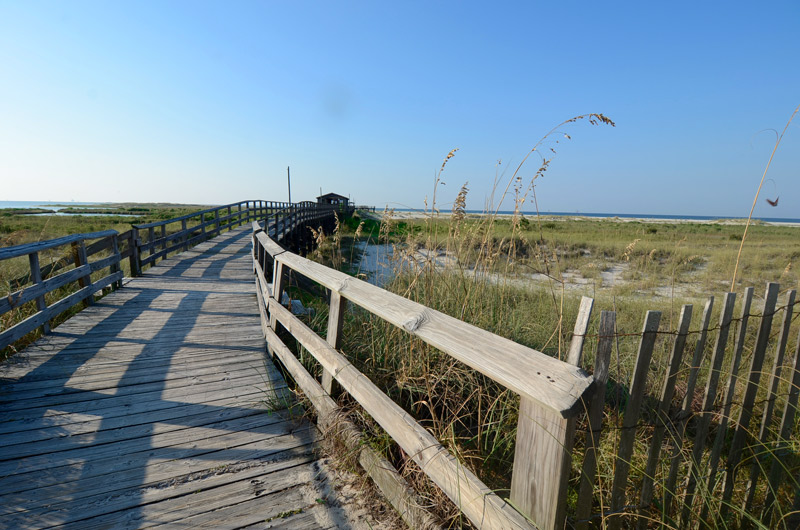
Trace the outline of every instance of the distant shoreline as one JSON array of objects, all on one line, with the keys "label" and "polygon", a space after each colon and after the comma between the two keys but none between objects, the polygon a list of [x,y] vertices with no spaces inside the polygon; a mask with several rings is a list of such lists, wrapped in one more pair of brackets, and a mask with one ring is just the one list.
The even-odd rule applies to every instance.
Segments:
[{"label": "distant shoreline", "polygon": [[[730,218],[706,216],[681,216],[633,214],[590,213],[546,212],[542,212],[538,215],[543,219],[559,221],[566,220],[573,220],[631,222],[644,222],[658,224],[710,224],[743,225],[747,222],[747,218]],[[800,219],[784,218],[753,218],[751,222],[757,222],[772,226],[800,226]],[[396,209],[392,217],[398,219],[417,219],[426,217],[426,213],[422,210]],[[466,210],[467,217],[479,217],[487,214],[486,212]],[[508,217],[514,214],[510,211],[500,211],[496,214],[501,217]],[[530,219],[537,216],[536,212],[522,212],[523,216]],[[452,213],[448,211],[442,211],[439,215],[443,217],[449,217]],[[381,214],[376,211],[378,218]]]}]

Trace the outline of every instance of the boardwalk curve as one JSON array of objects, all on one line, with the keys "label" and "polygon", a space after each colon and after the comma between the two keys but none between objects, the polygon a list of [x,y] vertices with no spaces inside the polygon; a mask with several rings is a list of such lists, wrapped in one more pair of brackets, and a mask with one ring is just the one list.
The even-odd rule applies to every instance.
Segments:
[{"label": "boardwalk curve", "polygon": [[253,282],[250,233],[247,227],[226,233],[156,265],[63,324],[0,367],[0,528],[148,528],[162,526],[229,528],[335,528],[349,526],[340,510],[331,507],[328,473],[315,456],[316,429],[288,410],[292,398],[281,375],[264,356],[265,346]]}]

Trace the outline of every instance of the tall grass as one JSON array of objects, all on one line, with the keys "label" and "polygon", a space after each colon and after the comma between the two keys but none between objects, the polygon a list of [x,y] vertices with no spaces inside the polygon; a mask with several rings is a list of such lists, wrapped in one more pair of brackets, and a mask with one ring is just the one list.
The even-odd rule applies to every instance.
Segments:
[{"label": "tall grass", "polygon": [[[545,157],[527,186],[515,171],[508,183],[497,183],[495,198],[514,197],[514,215],[501,216],[496,202],[478,217],[466,213],[469,184],[463,185],[446,215],[437,204],[437,188],[456,150],[449,152],[436,176],[433,193],[421,220],[400,219],[387,209],[378,227],[380,243],[392,245],[393,279],[386,287],[395,293],[555,357],[563,357],[582,293],[594,295],[597,309],[617,310],[617,329],[598,455],[595,498],[603,503],[596,507],[593,522],[602,527],[620,514],[601,514],[615,471],[616,448],[645,312],[658,309],[664,313],[647,383],[647,397],[637,432],[626,496],[630,504],[623,526],[633,526],[646,519],[652,527],[681,528],[679,504],[670,512],[663,503],[670,494],[679,501],[694,441],[694,422],[689,420],[679,458],[681,474],[677,492],[664,491],[676,435],[670,416],[668,434],[656,476],[655,504],[639,514],[636,506],[652,432],[666,420],[657,414],[657,403],[676,331],[678,310],[685,303],[696,304],[672,412],[687,398],[692,413],[697,415],[717,327],[712,323],[695,394],[685,397],[685,381],[700,325],[701,307],[706,297],[726,290],[723,277],[739,262],[743,285],[763,286],[763,280],[779,280],[790,289],[798,283],[792,263],[799,257],[788,243],[797,237],[797,228],[751,224],[749,238],[755,252],[735,256],[742,237],[740,224],[726,222],[695,224],[527,217],[522,214],[523,205],[535,200],[535,182],[552,162]],[[341,349],[354,365],[415,417],[485,482],[502,496],[508,496],[520,399],[503,387],[381,319],[356,308],[346,312]],[[742,510],[744,491],[735,491],[732,513],[724,522],[716,519],[721,484],[701,483],[695,510],[709,512],[692,524],[699,528],[759,527],[760,509],[765,498],[768,455],[774,451],[778,421],[773,423],[768,445],[759,444],[756,432],[748,438],[746,468],[756,461],[763,462],[754,505],[759,513]],[[455,508],[369,418],[358,416],[378,447],[405,472],[450,527],[467,527]],[[799,461],[800,442],[793,431],[781,460],[790,478],[778,489],[775,516],[769,524],[789,529]],[[355,261],[347,245],[355,225],[351,220],[349,233],[343,223],[339,237],[323,239],[317,258],[328,263]],[[582,434],[576,439],[567,513],[573,513],[583,446]],[[619,283],[599,289],[599,276],[615,266],[624,268]],[[597,320],[592,319],[583,366],[593,366]],[[752,328],[760,310],[755,302],[742,365],[746,367],[756,338]],[[776,410],[783,407],[790,389],[788,360],[779,387]],[[776,338],[772,338],[758,396],[765,396]],[[327,313],[326,304],[320,302],[311,325],[324,335]],[[707,459],[721,419],[721,405],[708,412],[716,415],[703,457]],[[744,387],[741,383],[732,397],[729,425],[736,422]],[[721,379],[722,387],[729,376],[735,322]],[[596,282],[579,290],[570,285],[576,276]],[[758,398],[754,416],[760,419],[765,397]],[[303,359],[311,370],[320,370],[308,355]],[[343,395],[340,401],[357,411],[358,407]],[[719,301],[710,322],[719,322]],[[797,340],[797,327],[791,331],[790,344]],[[314,304],[310,294],[296,293]],[[577,432],[586,432],[581,418]],[[730,429],[723,442],[730,443]],[[693,289],[679,288],[691,282]]]}]

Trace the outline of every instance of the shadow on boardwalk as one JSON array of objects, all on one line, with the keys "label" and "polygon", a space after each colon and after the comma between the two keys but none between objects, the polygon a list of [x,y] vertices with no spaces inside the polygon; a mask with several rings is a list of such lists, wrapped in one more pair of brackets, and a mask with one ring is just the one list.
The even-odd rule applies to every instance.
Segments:
[{"label": "shadow on boardwalk", "polygon": [[253,285],[248,230],[230,232],[160,264],[71,319],[0,367],[0,446],[0,528],[141,528],[164,525],[187,527],[287,527],[340,528],[350,525],[334,500],[318,502],[331,494],[326,472],[315,458],[315,430],[309,424],[293,418],[286,408],[291,396],[276,369],[264,360],[264,343]]}]

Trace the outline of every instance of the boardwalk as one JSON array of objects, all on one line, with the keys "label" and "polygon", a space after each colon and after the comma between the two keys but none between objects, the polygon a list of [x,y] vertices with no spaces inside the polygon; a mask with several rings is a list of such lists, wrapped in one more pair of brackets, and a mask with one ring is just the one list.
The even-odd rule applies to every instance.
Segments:
[{"label": "boardwalk", "polygon": [[328,471],[315,457],[315,428],[285,410],[291,394],[271,362],[264,363],[264,342],[253,283],[249,228],[232,231],[160,263],[63,324],[0,368],[0,528],[147,528],[165,525],[184,528],[337,528],[350,526],[331,495]]}]

